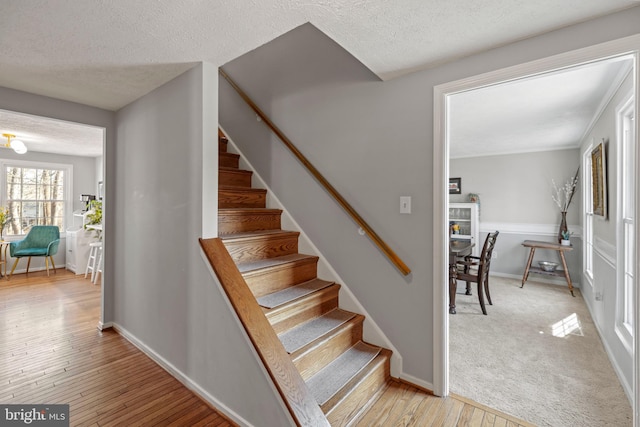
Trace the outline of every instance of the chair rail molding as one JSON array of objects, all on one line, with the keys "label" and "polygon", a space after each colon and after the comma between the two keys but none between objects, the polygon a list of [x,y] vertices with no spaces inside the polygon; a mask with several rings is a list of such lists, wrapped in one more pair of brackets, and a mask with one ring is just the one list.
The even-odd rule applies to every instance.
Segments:
[{"label": "chair rail molding", "polygon": [[[480,222],[480,232],[487,233],[497,230],[505,234],[514,234],[531,235],[550,236],[557,237],[559,224],[543,224],[521,223],[489,222]],[[582,226],[573,224],[569,226],[569,230],[574,237],[582,237]]]}]

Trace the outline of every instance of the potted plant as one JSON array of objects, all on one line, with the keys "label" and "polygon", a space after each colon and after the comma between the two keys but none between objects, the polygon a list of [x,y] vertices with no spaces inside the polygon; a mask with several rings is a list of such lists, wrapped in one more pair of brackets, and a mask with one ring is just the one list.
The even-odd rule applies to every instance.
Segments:
[{"label": "potted plant", "polygon": [[561,245],[569,246],[571,245],[570,240],[570,236],[572,233],[567,230],[562,230],[561,233],[562,238],[560,244],[561,242]]},{"label": "potted plant", "polygon": [[4,241],[3,234],[4,229],[6,225],[10,222],[11,222],[12,218],[9,208],[5,207],[0,207],[0,241]]},{"label": "potted plant", "polygon": [[[96,225],[102,223],[102,202],[97,200],[92,200],[90,203],[90,209],[87,213],[86,218],[87,220],[84,226],[86,230],[88,225]],[[99,238],[100,234],[99,230],[96,230]]]}]

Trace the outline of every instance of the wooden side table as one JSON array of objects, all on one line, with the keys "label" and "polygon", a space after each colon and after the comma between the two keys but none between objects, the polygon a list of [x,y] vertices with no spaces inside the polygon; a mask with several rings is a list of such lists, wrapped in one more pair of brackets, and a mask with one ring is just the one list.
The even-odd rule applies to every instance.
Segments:
[{"label": "wooden side table", "polygon": [[[522,288],[527,280],[530,272],[543,275],[565,277],[572,296],[574,296],[573,287],[566,261],[564,253],[573,250],[573,246],[567,246],[556,243],[530,240],[525,240],[522,245],[530,248],[530,253],[524,273],[521,288]],[[537,248],[544,249],[548,249],[557,251],[560,257],[562,263],[563,269],[562,271],[545,271],[538,267],[531,267],[535,252]]]}]

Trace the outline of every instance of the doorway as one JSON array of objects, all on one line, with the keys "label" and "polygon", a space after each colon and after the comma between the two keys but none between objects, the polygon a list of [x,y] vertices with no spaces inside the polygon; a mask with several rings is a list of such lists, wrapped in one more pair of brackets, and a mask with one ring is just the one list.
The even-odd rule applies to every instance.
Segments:
[{"label": "doorway", "polygon": [[[446,224],[448,212],[448,203],[447,184],[449,176],[449,123],[448,96],[482,87],[571,67],[580,64],[595,62],[603,59],[632,53],[635,62],[633,76],[637,89],[638,75],[638,65],[637,50],[639,36],[628,39],[607,43],[578,51],[560,55],[459,81],[437,86],[434,91],[435,100],[434,111],[434,235],[434,283],[446,283],[448,275],[446,256],[448,252],[448,236]],[[434,311],[435,315],[434,328],[434,392],[438,395],[446,396],[449,392],[449,350],[448,297],[444,287],[434,286]],[[636,340],[633,357],[633,402],[638,402],[638,340]],[[638,331],[638,295],[635,295],[635,330]],[[637,403],[634,409],[635,425],[639,425]],[[638,242],[638,231],[634,229],[633,241]],[[639,163],[637,151],[634,156],[636,170]],[[635,265],[638,265],[638,254],[636,250],[635,255]],[[638,206],[636,202],[634,209],[637,215]],[[636,189],[639,182],[636,175]],[[637,134],[637,116],[635,122]]]},{"label": "doorway", "polygon": [[[29,195],[24,203],[29,209],[21,209],[21,222],[29,226],[33,224],[60,226],[61,240],[55,263],[57,268],[66,268],[80,277],[84,277],[88,251],[88,241],[96,239],[95,235],[80,239],[77,234],[88,232],[84,229],[89,213],[89,201],[102,202],[99,182],[105,183],[106,129],[101,126],[0,109],[0,130],[20,137],[27,147],[26,153],[16,154],[8,150],[3,157],[4,164],[23,166],[33,173],[41,174],[48,167],[60,172],[64,179],[64,186],[60,186],[60,194],[45,190],[46,186],[41,184],[44,199],[38,203],[30,203]],[[101,307],[98,328],[104,324],[104,282],[101,275],[95,280],[101,291]],[[86,243],[84,258],[81,257],[80,240]],[[7,191],[0,192],[3,197],[0,203],[7,204]],[[15,240],[25,230],[17,230]],[[47,209],[48,204],[56,207]],[[44,197],[52,194],[56,196]]]}]

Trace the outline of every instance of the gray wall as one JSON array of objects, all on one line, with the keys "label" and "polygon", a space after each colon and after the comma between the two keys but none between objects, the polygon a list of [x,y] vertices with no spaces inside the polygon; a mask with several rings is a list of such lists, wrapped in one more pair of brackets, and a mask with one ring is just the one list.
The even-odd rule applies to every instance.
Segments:
[{"label": "gray wall", "polygon": [[[469,192],[479,194],[481,203],[481,222],[503,223],[560,224],[560,210],[551,197],[553,190],[552,179],[560,186],[574,176],[579,165],[579,149],[562,150],[456,159],[450,159],[450,176],[462,178],[462,195],[449,195],[450,202],[466,201]],[[580,188],[579,186],[569,208],[567,219],[569,224],[580,224]]]},{"label": "gray wall", "polygon": [[[480,194],[480,242],[484,242],[488,232],[496,230],[500,232],[493,255],[498,257],[491,262],[491,273],[521,279],[530,249],[521,246],[524,240],[556,241],[561,216],[558,207],[552,200],[553,187],[552,180],[561,185],[574,176],[580,162],[579,149],[563,150],[457,159],[450,159],[450,176],[462,178],[462,195],[449,195],[450,202],[466,201],[469,193]],[[574,234],[571,239],[574,250],[565,254],[574,285],[579,285],[582,271],[581,210],[581,187],[580,182],[569,209],[567,219],[570,229]],[[561,262],[556,251],[537,250],[535,261],[542,260]],[[532,276],[531,280],[547,281],[548,276]],[[564,279],[554,280],[554,282],[566,287]]]},{"label": "gray wall", "polygon": [[[260,174],[402,354],[406,377],[428,383],[433,381],[432,249],[433,123],[433,86],[637,33],[640,20],[640,7],[556,31],[456,61],[446,65],[384,82],[379,81],[342,49],[308,24],[223,66],[231,75],[413,270],[410,276],[402,277],[367,238],[358,235],[356,226],[300,166],[270,135],[223,80],[220,84],[220,122]],[[399,215],[399,196],[413,196],[413,215]]]},{"label": "gray wall", "polygon": [[[217,70],[207,63],[194,68],[117,112],[117,149],[115,158],[117,176],[109,182],[116,196],[108,202],[115,205],[115,215],[118,219],[112,230],[117,247],[114,260],[115,311],[114,322],[132,340],[158,356],[157,360],[197,387],[200,393],[213,398],[216,405],[222,404],[239,422],[257,425],[288,425],[288,420],[248,344],[244,333],[202,258],[198,239],[202,234],[202,190],[217,191],[217,180],[204,182],[202,154],[207,145],[217,148],[217,135],[215,131],[218,104],[203,98],[216,99]],[[217,157],[207,162],[217,171]],[[203,94],[203,86],[213,89]],[[217,217],[213,216],[206,220],[217,222]],[[215,123],[212,128],[205,120]]]},{"label": "gray wall", "polygon": [[[632,355],[625,348],[615,330],[616,302],[618,297],[617,288],[617,258],[616,247],[618,243],[616,228],[618,221],[617,169],[618,145],[615,121],[615,110],[630,92],[633,86],[632,76],[628,76],[618,91],[584,140],[581,153],[585,151],[591,143],[596,144],[604,139],[608,141],[606,154],[608,182],[608,218],[594,217],[593,224],[594,233],[593,280],[592,284],[585,276],[583,280],[582,292],[603,340],[605,347],[613,359],[614,364],[625,386],[627,392],[631,391],[633,360]],[[603,297],[599,302],[595,297],[596,292],[602,293]]]}]

